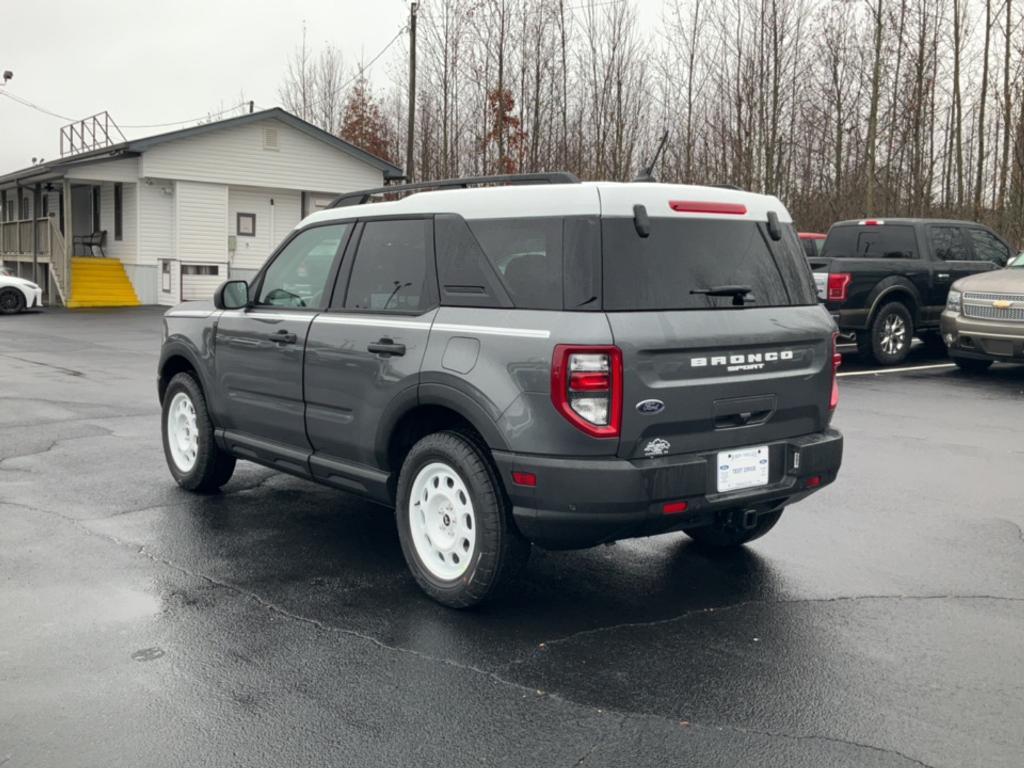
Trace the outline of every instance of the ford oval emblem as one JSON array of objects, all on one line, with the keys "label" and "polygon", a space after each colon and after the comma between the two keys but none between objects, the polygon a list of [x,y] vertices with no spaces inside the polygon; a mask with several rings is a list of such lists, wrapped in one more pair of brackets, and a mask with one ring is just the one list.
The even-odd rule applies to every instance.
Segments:
[{"label": "ford oval emblem", "polygon": [[661,412],[665,409],[665,405],[663,401],[656,399],[647,399],[636,404],[636,410],[642,414],[649,415],[653,415]]}]

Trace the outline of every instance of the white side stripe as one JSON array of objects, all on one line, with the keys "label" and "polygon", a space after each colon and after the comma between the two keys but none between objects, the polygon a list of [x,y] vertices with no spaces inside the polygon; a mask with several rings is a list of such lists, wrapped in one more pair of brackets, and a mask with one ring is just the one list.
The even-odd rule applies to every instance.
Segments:
[{"label": "white side stripe", "polygon": [[415,330],[429,330],[431,326],[429,322],[386,319],[377,317],[342,316],[337,315],[321,315],[317,318],[316,323],[357,326],[366,326]]},{"label": "white side stripe", "polygon": [[164,316],[169,317],[207,318],[214,314],[214,311],[194,310],[183,310],[179,311],[167,311]]},{"label": "white side stripe", "polygon": [[432,330],[455,333],[506,336],[529,338],[546,339],[550,337],[550,331],[535,329],[509,328],[457,324],[449,323],[434,323]]}]

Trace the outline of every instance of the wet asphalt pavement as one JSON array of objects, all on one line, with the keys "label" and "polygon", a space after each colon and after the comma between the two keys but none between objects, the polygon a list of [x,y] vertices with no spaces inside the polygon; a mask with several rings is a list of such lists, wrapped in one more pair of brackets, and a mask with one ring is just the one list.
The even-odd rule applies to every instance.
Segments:
[{"label": "wet asphalt pavement", "polygon": [[[510,596],[472,612],[448,611],[423,597],[406,571],[388,510],[243,462],[222,495],[196,498],[176,488],[163,462],[154,380],[161,312],[145,309],[0,316],[0,766],[631,766],[1019,766],[1024,763],[1024,443],[1024,368],[1000,366],[974,378],[947,367],[844,377],[837,425],[847,435],[845,464],[836,484],[787,511],[774,531],[742,552],[717,559],[698,553],[681,533],[574,553],[535,552],[527,572]],[[942,364],[921,349],[911,365]],[[845,373],[870,370],[848,358]]]}]

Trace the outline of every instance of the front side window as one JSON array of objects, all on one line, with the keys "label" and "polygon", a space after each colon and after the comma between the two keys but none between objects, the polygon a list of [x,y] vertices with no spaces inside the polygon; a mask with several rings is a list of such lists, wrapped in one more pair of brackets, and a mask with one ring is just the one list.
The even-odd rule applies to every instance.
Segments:
[{"label": "front side window", "polygon": [[972,240],[976,257],[981,261],[989,261],[1001,266],[1007,263],[1010,254],[1006,246],[988,231],[976,228],[969,228],[968,231]]},{"label": "front side window", "polygon": [[277,256],[267,269],[261,284],[257,305],[273,307],[302,308],[323,308],[328,279],[336,256],[348,232],[349,224],[343,223],[324,226],[312,227],[296,235]]},{"label": "front side window", "polygon": [[348,286],[344,307],[348,309],[379,312],[420,313],[434,307],[436,289],[432,289],[428,279],[433,279],[427,264],[432,255],[432,222],[427,219],[371,221],[364,225]]},{"label": "front side window", "polygon": [[962,261],[971,260],[971,256],[966,244],[963,239],[960,228],[953,226],[932,226],[930,232],[932,244],[936,258],[945,261]]}]

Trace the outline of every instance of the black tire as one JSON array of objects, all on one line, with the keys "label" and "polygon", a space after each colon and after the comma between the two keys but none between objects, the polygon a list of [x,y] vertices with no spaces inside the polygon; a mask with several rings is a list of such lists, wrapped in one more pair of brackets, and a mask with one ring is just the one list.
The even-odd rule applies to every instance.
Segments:
[{"label": "black tire", "polygon": [[780,508],[759,516],[754,527],[749,529],[745,529],[729,525],[716,524],[683,530],[698,545],[703,548],[719,550],[738,547],[763,536],[774,527],[782,515],[784,508]]},{"label": "black tire", "polygon": [[[397,486],[396,519],[403,554],[411,573],[422,590],[433,599],[447,607],[466,608],[478,604],[495,594],[524,567],[530,552],[530,543],[516,530],[511,513],[511,506],[483,446],[477,441],[453,430],[429,434],[414,445],[402,465]],[[410,511],[415,506],[411,498],[413,485],[421,471],[433,464],[443,464],[455,472],[467,490],[472,507],[474,541],[471,555],[463,573],[452,579],[443,578],[426,567],[414,542]]]},{"label": "black tire", "polygon": [[17,288],[8,288],[0,289],[0,314],[10,315],[19,313],[25,310],[26,302],[24,295]]},{"label": "black tire", "polygon": [[870,344],[870,356],[880,365],[894,365],[903,362],[910,351],[914,332],[913,317],[906,305],[898,301],[893,301],[880,308],[872,321],[867,340]]},{"label": "black tire", "polygon": [[[187,490],[200,493],[215,492],[230,480],[236,465],[236,459],[218,446],[214,438],[214,428],[210,419],[203,392],[197,380],[190,373],[179,373],[172,378],[164,394],[162,405],[162,440],[166,460],[171,473],[177,483]],[[178,465],[169,441],[169,416],[172,405],[179,394],[186,397],[194,409],[197,439],[197,448],[194,463],[190,468],[184,469]]]},{"label": "black tire", "polygon": [[953,356],[951,360],[964,372],[970,374],[979,374],[988,370],[993,363],[992,360],[977,359]]},{"label": "black tire", "polygon": [[940,356],[946,354],[947,348],[940,332],[936,331],[919,333],[919,337],[929,351]]}]

